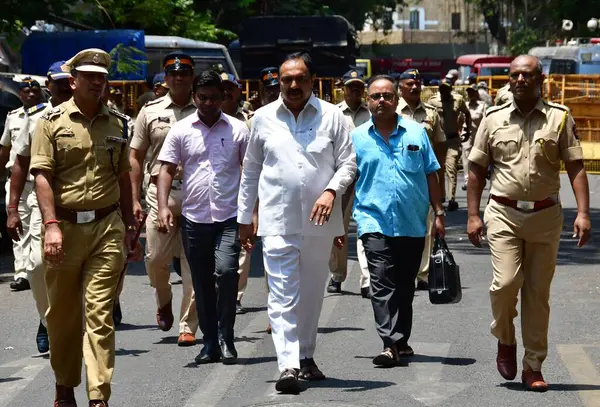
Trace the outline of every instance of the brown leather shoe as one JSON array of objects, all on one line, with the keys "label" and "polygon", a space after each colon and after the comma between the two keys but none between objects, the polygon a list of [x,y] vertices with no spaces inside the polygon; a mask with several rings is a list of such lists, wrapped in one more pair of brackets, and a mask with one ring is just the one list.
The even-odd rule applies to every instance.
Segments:
[{"label": "brown leather shoe", "polygon": [[524,370],[522,373],[522,381],[523,385],[527,390],[537,392],[546,392],[548,389],[548,385],[545,381],[543,377],[541,372],[536,372],[532,370]]},{"label": "brown leather shoe", "polygon": [[178,346],[182,347],[186,347],[193,346],[196,344],[196,340],[194,335],[190,333],[182,333],[179,335],[178,342]]},{"label": "brown leather shoe", "polygon": [[266,333],[270,335],[271,333],[272,335],[272,331],[271,324],[269,323],[266,329]]},{"label": "brown leather shoe", "polygon": [[74,390],[72,387],[68,387],[60,385],[56,385],[55,399],[54,403],[54,407],[77,407],[76,401],[74,395]]},{"label": "brown leather shoe", "polygon": [[517,353],[517,345],[505,345],[498,342],[497,363],[497,369],[500,374],[507,380],[514,380],[517,374],[517,361],[516,357]]},{"label": "brown leather shoe", "polygon": [[172,327],[174,321],[174,317],[172,311],[172,299],[166,305],[158,309],[156,317],[159,328],[163,331],[169,331]]},{"label": "brown leather shoe", "polygon": [[89,407],[109,407],[108,402],[100,400],[93,400],[89,401]]}]

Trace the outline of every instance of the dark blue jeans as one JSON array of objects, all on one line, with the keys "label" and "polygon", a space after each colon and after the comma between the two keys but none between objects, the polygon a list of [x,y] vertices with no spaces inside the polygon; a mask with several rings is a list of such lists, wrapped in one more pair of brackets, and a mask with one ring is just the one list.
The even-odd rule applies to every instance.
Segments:
[{"label": "dark blue jeans", "polygon": [[210,348],[218,346],[219,339],[229,344],[233,344],[238,284],[238,263],[241,246],[236,218],[231,218],[226,221],[209,224],[196,223],[182,217],[181,227],[183,247],[190,266],[192,279],[195,293],[195,298],[200,328],[203,334],[204,345]]}]

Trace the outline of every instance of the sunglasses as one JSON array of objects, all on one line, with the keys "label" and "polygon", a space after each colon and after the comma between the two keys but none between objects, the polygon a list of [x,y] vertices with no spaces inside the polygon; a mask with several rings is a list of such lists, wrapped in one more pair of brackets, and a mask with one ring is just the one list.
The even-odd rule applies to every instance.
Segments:
[{"label": "sunglasses", "polygon": [[379,101],[382,97],[386,102],[390,102],[394,100],[395,94],[393,93],[387,92],[383,92],[381,93],[374,93],[369,95],[369,98],[373,101]]}]

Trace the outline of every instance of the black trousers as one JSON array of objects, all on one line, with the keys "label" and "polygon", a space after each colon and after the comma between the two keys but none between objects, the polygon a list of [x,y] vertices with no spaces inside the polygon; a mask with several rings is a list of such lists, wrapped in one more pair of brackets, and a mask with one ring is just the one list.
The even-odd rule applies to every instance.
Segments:
[{"label": "black trousers", "polygon": [[371,279],[371,299],[377,331],[383,342],[385,347],[391,347],[394,343],[406,344],[409,340],[412,328],[413,311],[412,306],[415,289],[415,281],[419,268],[424,247],[424,238],[402,237],[391,237],[378,233],[368,233],[361,236],[363,243]]},{"label": "black trousers", "polygon": [[190,266],[191,273],[200,328],[202,332],[205,346],[210,347],[218,346],[220,340],[233,345],[238,285],[238,260],[241,247],[239,238],[238,225],[235,217],[226,221],[207,224],[196,223],[182,217],[181,227],[184,250]]}]

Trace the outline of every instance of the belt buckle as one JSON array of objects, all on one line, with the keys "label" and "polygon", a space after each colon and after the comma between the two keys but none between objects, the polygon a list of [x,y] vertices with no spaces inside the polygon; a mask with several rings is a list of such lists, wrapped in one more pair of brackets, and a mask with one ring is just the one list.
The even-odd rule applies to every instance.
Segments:
[{"label": "belt buckle", "polygon": [[89,223],[95,220],[95,211],[91,210],[93,211],[87,211],[77,212],[77,224]]},{"label": "belt buckle", "polygon": [[517,201],[517,207],[519,210],[526,211],[533,211],[535,207],[535,202],[531,201]]}]

